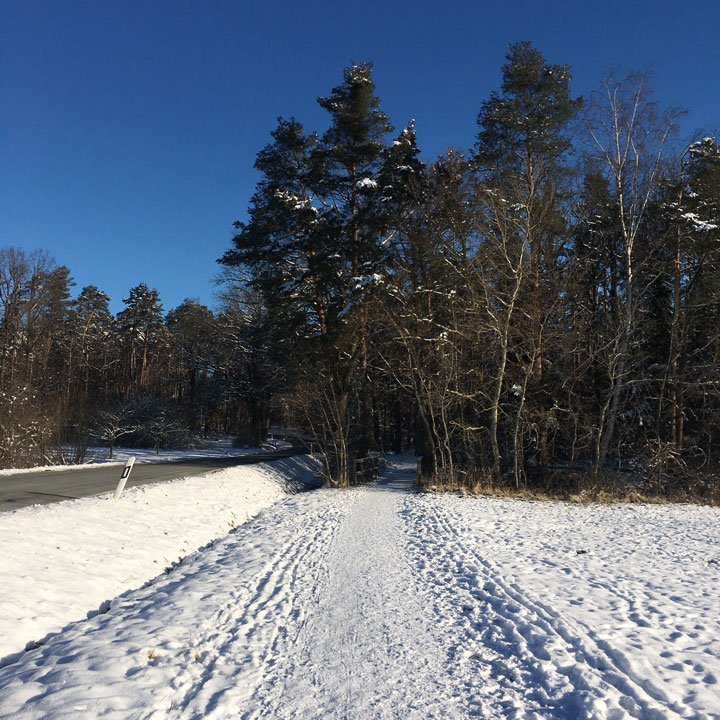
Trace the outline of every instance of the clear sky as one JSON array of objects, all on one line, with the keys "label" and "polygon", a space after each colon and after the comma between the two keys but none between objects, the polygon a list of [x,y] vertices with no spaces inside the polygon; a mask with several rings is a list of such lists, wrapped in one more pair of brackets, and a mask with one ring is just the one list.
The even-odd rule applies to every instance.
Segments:
[{"label": "clear sky", "polygon": [[414,117],[421,151],[430,160],[449,146],[467,148],[473,145],[479,106],[500,83],[500,72],[510,41],[531,40],[551,63],[568,63],[573,71],[573,92],[584,95],[597,88],[608,68],[654,70],[657,99],[688,108],[684,131],[714,132],[720,125],[720,0],[507,0],[483,1],[305,0],[301,2],[205,0],[0,0],[0,244],[49,250],[60,264],[69,265],[78,287],[93,283],[109,294],[116,312],[130,287],[142,282],[158,289],[167,310],[189,297],[211,305],[218,257],[229,247],[233,220],[243,219],[257,177],[252,167],[257,151],[267,143],[278,116],[294,116],[310,129],[325,130],[327,114],[314,101],[341,81],[343,68],[352,62],[374,61],[377,91],[383,107],[398,128]]}]

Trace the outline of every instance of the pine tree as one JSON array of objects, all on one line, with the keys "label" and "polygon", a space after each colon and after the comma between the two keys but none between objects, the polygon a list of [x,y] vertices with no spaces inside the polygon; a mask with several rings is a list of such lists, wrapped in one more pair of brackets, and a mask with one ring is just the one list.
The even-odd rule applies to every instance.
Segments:
[{"label": "pine tree", "polygon": [[367,381],[368,301],[386,263],[382,215],[379,211],[381,193],[376,176],[382,167],[385,134],[392,129],[386,116],[379,110],[369,63],[346,68],[342,83],[317,102],[331,114],[331,125],[320,140],[315,134],[307,134],[296,120],[280,120],[271,143],[259,153],[255,166],[263,175],[252,198],[248,221],[236,224],[235,248],[222,258],[223,265],[246,269],[252,285],[264,295],[270,324],[283,330],[277,346],[288,350],[288,357],[301,355],[306,366],[312,366],[313,383],[322,387],[317,412],[329,434],[327,443],[334,475],[341,484],[349,481],[350,407],[354,389],[358,391],[361,422],[359,446],[361,454],[369,447],[372,412]]},{"label": "pine tree", "polygon": [[388,250],[384,238],[383,214],[380,210],[381,189],[378,176],[383,166],[385,137],[393,129],[387,117],[381,110],[372,79],[372,63],[364,63],[345,68],[342,84],[334,88],[329,96],[318,98],[318,104],[330,113],[332,121],[313,156],[313,177],[319,194],[323,199],[326,232],[325,239],[334,259],[339,282],[333,309],[343,321],[342,332],[348,344],[351,360],[344,377],[338,377],[342,392],[337,396],[343,398],[350,390],[350,382],[357,371],[360,432],[356,450],[359,456],[365,456],[373,443],[372,394],[368,360],[369,321],[367,300],[372,294],[374,285],[383,278],[387,264]]},{"label": "pine tree", "polygon": [[[507,239],[515,243],[520,250],[511,253],[512,257],[527,255],[530,264],[527,272],[513,261],[513,297],[520,301],[526,296],[531,326],[523,329],[519,336],[531,340],[530,345],[510,352],[516,357],[531,357],[531,366],[527,369],[535,386],[531,395],[537,401],[528,416],[536,429],[536,460],[542,475],[546,471],[549,451],[549,412],[553,402],[551,388],[543,384],[546,366],[552,362],[552,355],[548,352],[546,336],[552,323],[550,312],[558,297],[559,259],[567,237],[567,225],[563,205],[567,181],[566,157],[571,146],[568,131],[569,123],[582,105],[582,100],[571,98],[569,83],[571,76],[568,66],[547,64],[542,54],[528,42],[511,44],[503,70],[501,93],[493,92],[489,100],[485,101],[478,116],[479,129],[474,159],[480,177],[494,197],[490,207],[490,225],[504,224],[493,234],[503,239],[503,257],[509,257]],[[521,411],[516,410],[512,454],[516,459],[525,453],[522,444]],[[491,442],[494,448],[496,475],[499,470],[498,442],[493,428]],[[499,395],[497,387],[493,394],[493,415],[498,412]],[[500,365],[504,368],[508,348],[500,349]],[[511,322],[515,323],[526,313],[514,313]],[[523,392],[520,407],[525,408],[525,396]]]},{"label": "pine tree", "polygon": [[101,400],[103,394],[107,395],[111,393],[109,381],[111,369],[116,362],[117,347],[113,319],[109,309],[109,296],[92,284],[83,288],[72,304],[71,330],[72,338],[73,374],[75,378],[74,389],[69,382],[68,392],[77,392],[77,397],[89,402]]},{"label": "pine tree", "polygon": [[186,298],[181,304],[168,313],[165,322],[168,333],[168,347],[170,351],[168,381],[173,399],[184,409],[188,426],[196,432],[205,434],[204,422],[208,419],[210,402],[208,386],[212,362],[213,346],[218,336],[215,317],[211,310],[197,302]]},{"label": "pine tree", "polygon": [[[669,225],[669,254],[672,258],[669,283],[672,289],[668,314],[669,336],[665,382],[667,386],[669,439],[675,452],[682,452],[684,447],[686,417],[690,420],[691,437],[699,446],[706,445],[703,436],[709,438],[720,424],[717,418],[720,408],[716,402],[708,399],[717,396],[720,340],[720,224],[720,149],[714,138],[707,137],[690,145],[683,154],[679,180],[668,188],[664,212]],[[665,419],[661,402],[660,417]],[[667,396],[663,387],[661,399]]]},{"label": "pine tree", "polygon": [[277,127],[272,133],[273,141],[259,152],[254,167],[263,174],[250,203],[248,222],[235,222],[237,232],[233,239],[234,248],[226,253],[219,262],[247,274],[249,283],[263,294],[271,315],[278,342],[284,345],[288,338],[327,334],[327,281],[331,274],[328,266],[327,253],[323,253],[317,238],[321,232],[320,211],[308,183],[310,153],[317,144],[317,135],[305,133],[301,124],[294,119],[286,120],[279,118]]},{"label": "pine tree", "polygon": [[120,312],[117,317],[121,332],[124,336],[125,354],[125,381],[124,393],[127,398],[132,394],[147,391],[149,383],[149,373],[153,350],[156,350],[163,336],[162,306],[157,290],[150,289],[146,284],[142,283],[130,289],[128,297],[123,299],[127,309]]}]

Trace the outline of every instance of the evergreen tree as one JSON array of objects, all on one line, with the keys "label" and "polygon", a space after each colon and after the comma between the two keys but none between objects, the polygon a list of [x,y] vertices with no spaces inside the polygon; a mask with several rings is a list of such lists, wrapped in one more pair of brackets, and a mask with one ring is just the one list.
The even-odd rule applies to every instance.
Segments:
[{"label": "evergreen tree", "polygon": [[[542,54],[528,42],[511,44],[503,70],[501,93],[493,92],[489,100],[485,101],[478,116],[479,129],[474,158],[481,179],[505,208],[501,208],[495,200],[490,206],[490,225],[504,224],[494,234],[502,239],[504,257],[508,239],[521,249],[512,256],[528,254],[529,273],[518,267],[512,273],[516,281],[522,276],[522,285],[516,286],[520,302],[526,296],[531,326],[522,330],[520,336],[532,342],[512,355],[531,358],[531,366],[527,369],[535,386],[532,396],[535,401],[527,416],[534,427],[536,461],[542,474],[546,473],[549,449],[548,429],[551,425],[548,415],[553,404],[552,389],[544,375],[553,358],[546,347],[548,332],[553,322],[550,312],[559,297],[559,263],[567,238],[567,225],[564,214],[568,175],[565,160],[571,145],[568,131],[570,122],[581,106],[583,100],[571,98],[569,83],[571,76],[568,66],[547,64]],[[512,454],[516,458],[524,454],[524,448],[516,441],[525,434],[519,425],[521,418],[518,409],[515,413]],[[495,472],[499,471],[498,445],[493,436]],[[499,400],[496,389],[492,406],[495,415]],[[502,367],[508,351],[501,349],[499,356]],[[513,323],[522,318],[525,313],[514,313]]]},{"label": "evergreen tree", "polygon": [[247,268],[252,283],[263,295],[271,324],[284,329],[284,338],[279,344],[297,358],[298,349],[308,367],[298,369],[312,374],[312,383],[322,386],[317,414],[326,419],[328,455],[332,456],[333,475],[340,483],[348,483],[350,448],[350,405],[359,371],[360,452],[364,455],[370,443],[371,409],[367,378],[368,300],[385,264],[382,221],[378,207],[381,195],[376,176],[382,167],[385,134],[392,129],[386,116],[379,110],[369,63],[346,68],[342,83],[318,103],[331,114],[331,125],[320,141],[315,134],[306,134],[298,122],[281,120],[271,143],[259,154],[255,165],[263,174],[251,203],[248,222],[236,224],[235,248],[221,259],[226,266]]},{"label": "evergreen tree", "polygon": [[116,354],[118,350],[113,319],[109,309],[109,296],[92,284],[82,288],[81,292],[71,304],[72,310],[71,329],[73,341],[72,352],[74,359],[76,383],[76,392],[87,401],[92,391],[102,393],[106,395],[112,392],[109,382],[110,371],[117,362]]},{"label": "evergreen tree", "polygon": [[320,213],[308,181],[310,153],[317,144],[317,135],[305,133],[300,122],[279,118],[277,127],[272,133],[273,141],[258,153],[255,168],[263,174],[250,203],[248,222],[235,222],[237,232],[233,239],[234,248],[226,253],[221,260],[224,265],[237,268],[246,273],[251,284],[263,294],[271,314],[278,342],[283,343],[288,337],[327,334],[327,285],[331,272],[328,266],[327,252],[323,253],[317,238],[321,231]]},{"label": "evergreen tree", "polygon": [[359,433],[356,450],[358,456],[365,456],[373,443],[373,418],[371,381],[368,359],[369,326],[368,303],[374,288],[386,272],[388,251],[380,202],[382,197],[379,174],[382,170],[386,136],[393,128],[388,118],[381,110],[372,79],[372,63],[365,63],[345,68],[342,84],[334,88],[329,96],[319,98],[317,103],[331,114],[331,123],[313,156],[313,177],[318,193],[323,199],[325,223],[325,241],[333,259],[338,281],[331,312],[342,320],[342,338],[338,337],[337,348],[350,357],[346,370],[337,376],[339,398],[343,405],[357,366]]},{"label": "evergreen tree", "polygon": [[[707,137],[690,145],[683,155],[679,180],[668,188],[664,211],[668,226],[668,257],[672,259],[667,285],[673,288],[666,301],[669,335],[666,354],[668,358],[659,408],[659,427],[669,427],[669,440],[674,452],[682,452],[685,444],[686,420],[689,420],[690,436],[698,447],[705,447],[705,453],[712,453],[708,440],[720,425],[720,407],[717,401],[720,339],[720,190],[720,149],[714,138]],[[662,401],[666,398],[669,406],[666,418]]]},{"label": "evergreen tree", "polygon": [[132,394],[147,391],[149,387],[149,377],[150,365],[153,359],[153,351],[157,350],[163,338],[162,306],[157,290],[150,289],[146,284],[142,283],[130,289],[128,298],[122,299],[127,308],[120,312],[117,317],[121,334],[124,338],[125,367],[124,372],[124,393],[126,398]]},{"label": "evergreen tree", "polygon": [[185,299],[181,304],[168,313],[165,322],[168,333],[168,345],[171,355],[169,359],[169,379],[173,399],[184,408],[188,426],[194,431],[205,434],[205,421],[209,418],[211,402],[209,384],[213,354],[213,346],[218,336],[215,317],[212,311],[205,306],[191,299]]},{"label": "evergreen tree", "polygon": [[606,351],[618,322],[622,251],[615,201],[603,174],[588,168],[585,173],[575,204],[575,222],[567,259],[564,306],[567,322],[567,336],[563,342],[564,354],[561,363],[564,385],[563,401],[573,422],[568,424],[561,434],[565,456],[572,465],[581,460],[587,462],[597,434],[600,409],[608,390]]}]

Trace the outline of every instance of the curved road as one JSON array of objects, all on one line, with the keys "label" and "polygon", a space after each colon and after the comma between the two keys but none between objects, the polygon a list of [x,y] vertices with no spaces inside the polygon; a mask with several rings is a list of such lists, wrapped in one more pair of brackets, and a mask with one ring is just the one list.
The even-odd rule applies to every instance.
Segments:
[{"label": "curved road", "polygon": [[[112,465],[78,470],[66,470],[54,472],[37,471],[0,477],[0,513],[36,504],[43,504],[103,494],[114,490],[122,473],[123,465]],[[163,463],[144,463],[135,465],[127,482],[126,488],[147,484],[168,481],[240,465],[256,464],[308,453],[306,447],[294,446],[286,449],[265,453],[258,453],[245,456],[195,459]]]}]

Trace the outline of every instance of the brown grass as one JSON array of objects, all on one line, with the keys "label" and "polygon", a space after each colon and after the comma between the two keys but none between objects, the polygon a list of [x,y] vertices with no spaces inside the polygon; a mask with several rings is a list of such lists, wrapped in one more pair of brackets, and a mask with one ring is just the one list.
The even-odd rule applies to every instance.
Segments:
[{"label": "brown grass", "polygon": [[520,499],[547,502],[563,501],[579,504],[697,504],[720,506],[720,477],[713,475],[675,478],[673,483],[629,483],[616,477],[608,477],[597,480],[580,475],[556,474],[540,487],[532,487],[525,485],[517,486],[506,482],[499,482],[479,473],[468,474],[458,477],[434,477],[420,484],[421,490],[427,492],[459,494],[465,496],[481,496]]}]

